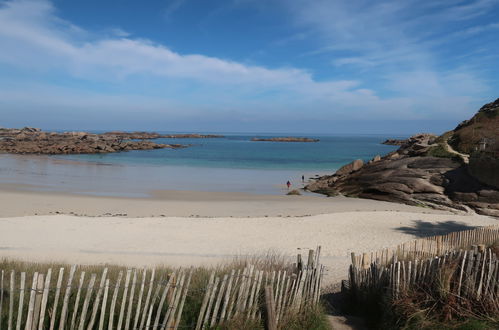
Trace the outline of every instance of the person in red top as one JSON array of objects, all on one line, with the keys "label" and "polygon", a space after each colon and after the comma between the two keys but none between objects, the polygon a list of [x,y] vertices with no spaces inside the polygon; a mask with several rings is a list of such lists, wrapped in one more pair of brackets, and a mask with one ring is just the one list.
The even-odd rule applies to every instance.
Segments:
[{"label": "person in red top", "polygon": [[291,184],[292,183],[288,180],[286,184],[289,191]]}]

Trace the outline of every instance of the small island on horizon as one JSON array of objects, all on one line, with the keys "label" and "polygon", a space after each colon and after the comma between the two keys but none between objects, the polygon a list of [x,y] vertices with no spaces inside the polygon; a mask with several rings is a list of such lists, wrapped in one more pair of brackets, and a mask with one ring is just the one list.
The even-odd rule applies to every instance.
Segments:
[{"label": "small island on horizon", "polygon": [[251,141],[256,141],[275,142],[319,142],[319,139],[316,139],[304,137],[283,137],[263,138],[258,138],[256,137],[251,139]]}]

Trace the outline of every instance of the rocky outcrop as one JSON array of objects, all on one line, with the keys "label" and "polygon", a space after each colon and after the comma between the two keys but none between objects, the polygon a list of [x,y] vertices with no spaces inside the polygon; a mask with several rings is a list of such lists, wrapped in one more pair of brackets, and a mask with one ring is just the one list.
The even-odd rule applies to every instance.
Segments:
[{"label": "rocky outcrop", "polygon": [[335,174],[336,176],[340,176],[344,175],[349,174],[358,170],[364,165],[364,162],[360,159],[358,159],[354,161],[346,165],[345,165],[336,171]]},{"label": "rocky outcrop", "polygon": [[252,138],[251,141],[261,141],[280,142],[317,142],[320,140],[318,139],[309,138],[303,137],[276,137],[272,138]]},{"label": "rocky outcrop", "polygon": [[[335,174],[321,177],[306,187],[307,190],[332,196],[340,194],[347,196],[373,199],[453,211],[468,211],[472,209],[481,214],[499,217],[499,191],[494,180],[499,172],[499,164],[497,154],[493,155],[490,150],[479,154],[475,153],[468,159],[468,155],[462,152],[467,148],[461,148],[457,151],[449,143],[463,128],[462,124],[455,129],[440,136],[429,134],[419,134],[410,138],[403,143],[398,150],[381,157],[376,156],[366,164],[360,165],[359,159],[339,169]],[[494,134],[488,136],[489,141],[498,137],[497,124]],[[466,146],[473,144],[460,139],[460,146]],[[485,109],[492,109],[489,105]]]},{"label": "rocky outcrop", "polygon": [[0,129],[0,153],[28,154],[82,154],[103,153],[120,152],[134,150],[145,150],[167,148],[181,148],[186,146],[178,144],[159,144],[148,140],[130,141],[139,135],[130,134],[133,138],[120,134],[92,134],[84,132],[66,132],[62,133],[54,132],[44,132],[39,129],[29,128],[21,129]]},{"label": "rocky outcrop", "polygon": [[402,145],[408,141],[405,139],[388,139],[383,142],[382,143],[382,144],[389,145],[398,145],[398,146]]},{"label": "rocky outcrop", "polygon": [[102,135],[110,136],[119,137],[127,139],[146,139],[169,138],[192,138],[196,139],[207,138],[220,138],[224,137],[223,135],[207,134],[196,134],[192,133],[188,134],[162,134],[154,132],[131,132],[114,131],[110,132],[107,132]]},{"label": "rocky outcrop", "polygon": [[225,137],[224,135],[208,134],[194,134],[190,133],[192,134],[181,134],[163,135],[160,137],[165,138],[175,138],[179,139],[184,138],[192,138],[197,139],[197,138],[201,139],[210,138],[221,138]]}]

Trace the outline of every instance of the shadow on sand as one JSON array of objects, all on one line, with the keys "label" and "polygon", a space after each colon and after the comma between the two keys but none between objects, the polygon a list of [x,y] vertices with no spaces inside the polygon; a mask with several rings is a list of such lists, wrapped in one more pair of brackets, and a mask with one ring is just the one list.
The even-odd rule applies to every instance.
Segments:
[{"label": "shadow on sand", "polygon": [[476,228],[475,226],[470,226],[464,223],[450,220],[436,223],[428,222],[420,220],[415,220],[413,226],[407,226],[395,228],[395,230],[418,237],[419,238],[437,235],[444,235],[452,232],[459,231],[468,230]]}]

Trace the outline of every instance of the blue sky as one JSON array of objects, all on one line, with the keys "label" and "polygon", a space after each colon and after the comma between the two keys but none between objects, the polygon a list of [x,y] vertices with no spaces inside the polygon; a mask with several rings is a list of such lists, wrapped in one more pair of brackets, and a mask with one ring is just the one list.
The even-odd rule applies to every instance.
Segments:
[{"label": "blue sky", "polygon": [[330,133],[372,133],[409,134],[424,131],[441,132],[468,118],[483,104],[499,97],[499,0],[369,1],[238,0],[102,1],[24,0],[0,1],[0,126],[9,127],[29,125],[49,129],[137,129],[183,131],[220,131]]}]

